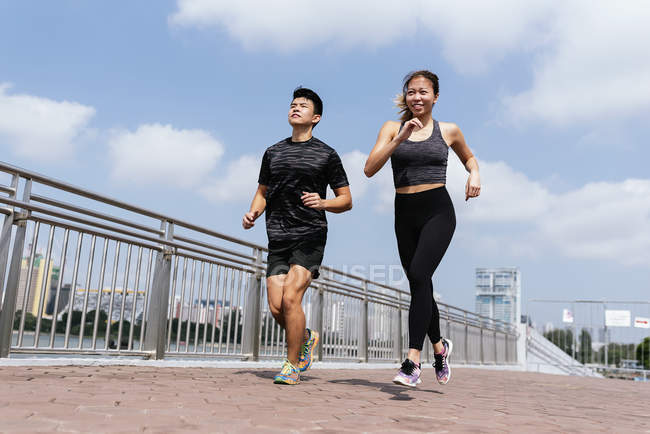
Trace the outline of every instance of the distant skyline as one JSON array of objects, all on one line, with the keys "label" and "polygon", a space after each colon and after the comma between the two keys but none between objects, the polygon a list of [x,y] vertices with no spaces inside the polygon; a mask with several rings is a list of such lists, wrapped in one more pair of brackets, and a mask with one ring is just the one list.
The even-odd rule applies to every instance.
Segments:
[{"label": "distant skyline", "polygon": [[[298,84],[315,89],[324,100],[324,117],[313,133],[340,153],[350,180],[355,209],[343,215],[328,215],[330,230],[324,263],[335,267],[399,265],[392,218],[393,188],[389,166],[368,181],[361,170],[383,121],[398,118],[392,99],[400,90],[402,77],[411,70],[427,68],[439,74],[441,93],[433,115],[439,120],[457,122],[479,160],[484,191],[478,200],[463,201],[465,174],[457,158],[450,153],[447,185],[456,207],[458,230],[433,281],[444,302],[474,311],[476,267],[518,266],[521,271],[524,314],[533,298],[647,299],[650,292],[650,178],[647,171],[650,104],[650,56],[644,55],[650,35],[650,9],[644,1],[629,1],[624,8],[610,2],[472,1],[457,3],[417,0],[407,6],[387,1],[284,2],[185,0],[152,2],[0,1],[0,160],[257,243],[267,243],[262,219],[251,232],[242,231],[240,221],[254,194],[263,149],[291,134],[286,115],[292,91]],[[561,318],[561,310],[539,309],[540,323]]]}]

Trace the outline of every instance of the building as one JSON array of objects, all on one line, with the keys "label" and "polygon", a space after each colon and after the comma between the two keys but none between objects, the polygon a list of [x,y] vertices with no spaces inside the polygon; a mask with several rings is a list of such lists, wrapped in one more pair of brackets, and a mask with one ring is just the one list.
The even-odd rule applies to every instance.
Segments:
[{"label": "building", "polygon": [[[30,313],[35,316],[38,315],[40,302],[45,307],[49,301],[51,292],[55,292],[58,284],[59,274],[59,267],[55,267],[51,260],[47,272],[45,258],[40,254],[35,254],[30,280],[29,271],[29,257],[24,257],[21,262],[21,269],[18,289],[16,309],[21,311],[25,306],[25,311]],[[29,288],[27,285],[29,279]]]},{"label": "building", "polygon": [[517,267],[505,267],[501,268],[476,268],[476,312],[480,315],[500,320],[511,323],[518,323],[521,315],[521,273]]}]

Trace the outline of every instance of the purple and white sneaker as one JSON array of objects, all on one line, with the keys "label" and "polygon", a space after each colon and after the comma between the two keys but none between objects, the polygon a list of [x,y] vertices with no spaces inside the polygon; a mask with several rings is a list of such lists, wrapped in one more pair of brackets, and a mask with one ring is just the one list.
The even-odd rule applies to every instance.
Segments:
[{"label": "purple and white sneaker", "polygon": [[402,364],[398,374],[394,377],[393,381],[394,383],[411,387],[414,387],[421,382],[420,378],[421,370],[421,364],[415,364],[414,362],[407,358]]},{"label": "purple and white sneaker", "polygon": [[451,340],[442,338],[442,342],[444,349],[443,353],[438,354],[434,354],[434,360],[433,366],[435,370],[437,380],[439,384],[443,385],[448,383],[451,377],[451,371],[450,367],[448,363],[449,357],[452,351],[453,347]]}]

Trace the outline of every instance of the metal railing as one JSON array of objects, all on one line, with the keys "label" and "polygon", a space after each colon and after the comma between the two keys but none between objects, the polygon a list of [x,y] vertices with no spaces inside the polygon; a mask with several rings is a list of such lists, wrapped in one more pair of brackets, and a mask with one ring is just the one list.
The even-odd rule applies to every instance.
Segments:
[{"label": "metal railing", "polygon": [[[253,360],[283,357],[286,337],[269,312],[266,300],[264,247],[61,182],[45,176],[0,162],[0,173],[7,182],[0,181],[0,217],[3,226],[0,236],[0,283],[2,306],[0,313],[0,357],[8,357],[10,353],[40,353],[138,355],[153,358],[211,356]],[[401,289],[322,266],[320,278],[312,283],[303,300],[308,326],[320,331],[319,360],[397,361],[406,356],[409,294]],[[454,362],[504,364],[517,363],[515,327],[439,302],[442,333],[455,341]],[[424,353],[425,360],[434,358],[429,342]]]}]

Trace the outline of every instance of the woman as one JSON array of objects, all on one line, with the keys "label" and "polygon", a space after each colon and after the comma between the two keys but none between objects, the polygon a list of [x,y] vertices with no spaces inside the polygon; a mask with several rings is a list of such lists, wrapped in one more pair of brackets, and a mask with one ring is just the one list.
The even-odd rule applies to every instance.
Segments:
[{"label": "woman", "polygon": [[401,122],[389,121],[382,126],[375,145],[365,164],[364,172],[369,178],[379,171],[390,158],[396,192],[395,203],[395,229],[400,259],[409,282],[411,297],[409,313],[409,349],[407,357],[393,381],[398,384],[414,387],[419,383],[421,370],[420,356],[427,333],[434,347],[434,367],[439,384],[446,384],[450,379],[449,357],[453,348],[451,340],[440,336],[439,312],[433,296],[432,276],[450,243],[456,224],[453,204],[445,187],[448,150],[450,146],[461,160],[469,174],[465,190],[465,200],[480,195],[480,181],[478,164],[466,143],[459,127],[453,123],[436,121],[432,116],[432,109],[439,96],[438,77],[429,71],[422,70],[408,74],[403,81],[403,93],[398,96],[397,104],[401,111]]}]

